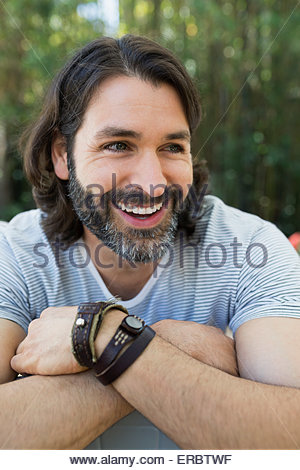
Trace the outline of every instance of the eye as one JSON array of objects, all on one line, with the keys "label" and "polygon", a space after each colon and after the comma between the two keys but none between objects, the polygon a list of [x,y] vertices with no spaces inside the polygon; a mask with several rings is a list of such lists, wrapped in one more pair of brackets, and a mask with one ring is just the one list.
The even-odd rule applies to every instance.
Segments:
[{"label": "eye", "polygon": [[169,146],[165,147],[166,150],[171,152],[172,153],[180,153],[184,152],[184,150],[182,146],[178,144],[170,144]]},{"label": "eye", "polygon": [[103,149],[106,150],[114,152],[123,152],[127,150],[128,150],[128,145],[124,142],[112,142],[114,143],[110,143],[103,146]]}]

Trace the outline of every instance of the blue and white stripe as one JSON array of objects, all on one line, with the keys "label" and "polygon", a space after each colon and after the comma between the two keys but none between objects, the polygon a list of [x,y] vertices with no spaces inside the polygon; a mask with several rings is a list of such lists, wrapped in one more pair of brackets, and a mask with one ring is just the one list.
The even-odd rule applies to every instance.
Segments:
[{"label": "blue and white stripe", "polygon": [[[160,265],[138,295],[132,299],[122,302],[130,312],[140,315],[150,324],[165,318],[194,321],[219,327],[224,330],[228,324],[234,332],[243,322],[256,318],[268,316],[287,316],[300,318],[300,266],[299,257],[284,235],[273,225],[257,217],[227,206],[219,199],[213,196],[206,196],[200,220],[192,237],[188,240],[184,233],[179,233],[175,243],[161,261]],[[0,245],[0,316],[16,322],[26,330],[31,320],[38,317],[42,311],[49,306],[76,305],[84,301],[106,300],[112,296],[92,262],[87,260],[87,254],[81,241],[65,251],[59,251],[59,260],[55,257],[40,226],[40,210],[34,210],[17,215],[7,226],[1,228]]]},{"label": "blue and white stripe", "polygon": [[[245,322],[255,318],[277,316],[300,318],[300,266],[299,257],[284,235],[273,225],[257,217],[227,206],[216,197],[206,195],[201,216],[194,234],[188,241],[185,235],[179,233],[175,243],[161,262],[159,267],[135,298],[122,302],[130,312],[143,317],[148,324],[167,318],[193,321],[219,327],[224,330],[228,324],[234,332]],[[59,252],[59,260],[55,257],[40,226],[40,210],[34,210],[16,216],[10,223],[0,229],[0,317],[14,321],[27,330],[30,321],[38,317],[45,308],[52,306],[77,305],[81,302],[104,300],[113,297],[92,262],[87,263],[87,253],[81,240],[68,250]],[[176,445],[139,413],[133,412],[97,438],[88,448],[93,449],[177,449]],[[234,243],[239,243],[234,252]],[[263,256],[267,252],[267,261]]]}]

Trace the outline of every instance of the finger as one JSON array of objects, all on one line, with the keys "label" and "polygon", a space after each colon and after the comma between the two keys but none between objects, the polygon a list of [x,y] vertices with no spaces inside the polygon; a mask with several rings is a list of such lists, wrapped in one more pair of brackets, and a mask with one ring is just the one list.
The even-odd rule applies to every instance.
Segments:
[{"label": "finger", "polygon": [[52,314],[53,315],[55,311],[55,307],[47,307],[47,308],[43,310],[40,314],[39,318],[43,318],[47,316]]},{"label": "finger", "polygon": [[24,358],[24,355],[20,354],[16,354],[18,355],[13,356],[10,363],[12,369],[19,373],[26,373],[30,374],[30,371],[28,365],[26,367],[26,362]]},{"label": "finger", "polygon": [[26,346],[27,340],[27,336],[18,346],[16,352],[16,354],[20,354],[23,353]]}]

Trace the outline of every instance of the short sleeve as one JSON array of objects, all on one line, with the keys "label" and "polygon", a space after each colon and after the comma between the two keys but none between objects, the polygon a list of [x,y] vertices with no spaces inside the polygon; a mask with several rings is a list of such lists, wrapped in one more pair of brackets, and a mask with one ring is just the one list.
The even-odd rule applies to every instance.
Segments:
[{"label": "short sleeve", "polygon": [[20,268],[12,250],[5,236],[5,234],[0,232],[0,318],[8,319],[18,324],[27,332],[28,326],[31,321],[29,303],[29,299],[28,290]]},{"label": "short sleeve", "polygon": [[258,318],[274,316],[300,318],[300,257],[285,236],[272,224],[265,221],[262,226],[255,232],[247,248],[242,265],[236,292],[234,312],[230,320],[229,325],[234,334],[239,326],[247,321]]}]

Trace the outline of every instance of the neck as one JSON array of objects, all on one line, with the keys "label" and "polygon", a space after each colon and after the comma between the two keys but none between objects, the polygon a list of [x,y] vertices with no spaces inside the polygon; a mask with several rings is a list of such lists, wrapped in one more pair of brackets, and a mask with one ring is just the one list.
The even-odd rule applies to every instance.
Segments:
[{"label": "neck", "polygon": [[129,300],[138,294],[152,274],[157,265],[158,261],[151,263],[135,263],[126,260],[106,246],[94,235],[85,228],[83,238],[85,244],[89,248],[92,260],[97,270],[101,276],[109,291],[115,296],[119,296],[123,300]]}]

